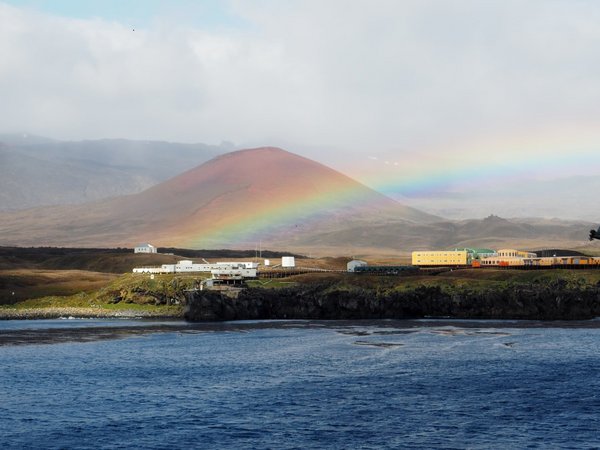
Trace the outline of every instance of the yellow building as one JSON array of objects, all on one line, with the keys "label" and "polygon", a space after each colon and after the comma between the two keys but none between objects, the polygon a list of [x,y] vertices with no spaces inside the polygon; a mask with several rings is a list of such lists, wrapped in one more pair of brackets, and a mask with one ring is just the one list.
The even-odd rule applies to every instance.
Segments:
[{"label": "yellow building", "polygon": [[531,265],[531,260],[538,256],[534,253],[512,249],[497,249],[497,255],[489,257],[482,258],[481,263],[482,266],[518,266]]},{"label": "yellow building", "polygon": [[598,264],[597,259],[593,257],[581,256],[566,256],[562,257],[545,257],[526,259],[524,260],[526,266],[558,266],[581,265],[593,265]]},{"label": "yellow building", "polygon": [[465,250],[459,251],[416,251],[412,252],[412,265],[417,266],[446,266],[467,265],[471,265],[471,258],[469,253]]},{"label": "yellow building", "polygon": [[514,249],[500,249],[502,250],[497,250],[497,256],[502,257],[508,257],[529,258],[536,258],[538,254],[529,252],[516,250]]},{"label": "yellow building", "polygon": [[[525,258],[516,256],[496,256],[490,257],[482,258],[480,262],[482,267],[489,266],[523,266],[525,263]],[[528,259],[529,262],[532,259]]]}]

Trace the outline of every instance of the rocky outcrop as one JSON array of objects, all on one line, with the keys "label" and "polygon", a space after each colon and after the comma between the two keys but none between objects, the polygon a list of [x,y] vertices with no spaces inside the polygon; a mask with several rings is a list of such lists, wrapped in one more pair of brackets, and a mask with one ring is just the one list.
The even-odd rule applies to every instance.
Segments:
[{"label": "rocky outcrop", "polygon": [[191,321],[245,320],[268,319],[308,319],[325,320],[358,319],[390,319],[436,317],[491,319],[572,320],[588,319],[600,316],[600,286],[571,287],[560,281],[552,284],[541,285],[509,286],[501,289],[478,291],[457,288],[445,289],[423,286],[406,291],[392,290],[382,292],[374,289],[352,288],[326,284],[304,285],[279,289],[250,288],[240,292],[237,298],[230,298],[217,292],[201,291],[187,293],[184,317]]}]

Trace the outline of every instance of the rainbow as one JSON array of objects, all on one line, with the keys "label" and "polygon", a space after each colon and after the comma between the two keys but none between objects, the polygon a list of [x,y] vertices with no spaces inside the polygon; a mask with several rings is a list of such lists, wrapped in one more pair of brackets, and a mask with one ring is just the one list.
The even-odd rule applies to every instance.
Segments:
[{"label": "rainbow", "polygon": [[368,163],[362,162],[361,167],[348,170],[353,177],[374,189],[387,195],[414,197],[433,195],[440,192],[464,191],[479,187],[491,187],[513,183],[524,183],[528,180],[545,180],[569,176],[600,175],[600,127],[591,128],[550,131],[541,134],[534,134],[489,140],[482,139],[461,144],[457,143],[441,148],[422,149],[403,156],[399,161],[376,159],[370,159]]},{"label": "rainbow", "polygon": [[[453,192],[513,183],[525,183],[529,180],[554,178],[568,176],[600,174],[600,132],[591,127],[568,130],[556,130],[504,138],[472,140],[466,143],[449,144],[443,148],[437,147],[421,149],[402,156],[397,162],[390,158],[387,162],[380,158],[361,161],[360,165],[345,171],[355,179],[378,192],[394,197],[411,196],[418,197],[435,196],[442,192]],[[182,245],[193,248],[208,248],[217,246],[267,242],[272,231],[289,230],[289,242],[293,243],[294,233],[311,227],[323,217],[310,211],[326,211],[342,204],[360,206],[368,203],[366,193],[370,191],[355,183],[336,183],[315,191],[300,190],[283,198],[274,197],[261,204],[253,202],[233,214],[211,214],[215,221],[194,229],[178,230]]]},{"label": "rainbow", "polygon": [[275,196],[260,203],[249,201],[246,206],[231,213],[210,215],[213,219],[209,224],[205,223],[195,229],[179,230],[177,234],[185,236],[181,244],[188,248],[213,248],[220,245],[228,246],[241,244],[252,245],[262,242],[268,243],[273,231],[287,230],[292,235],[311,227],[316,223],[323,219],[323,212],[335,209],[366,206],[372,206],[373,192],[361,184],[353,182],[351,183],[335,183],[317,191],[311,191],[307,192],[299,190],[291,193],[287,192],[285,198]]}]

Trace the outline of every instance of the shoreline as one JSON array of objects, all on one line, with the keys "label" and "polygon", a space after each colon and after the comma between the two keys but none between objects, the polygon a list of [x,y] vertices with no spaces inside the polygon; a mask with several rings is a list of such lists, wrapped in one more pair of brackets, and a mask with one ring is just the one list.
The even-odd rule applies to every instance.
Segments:
[{"label": "shoreline", "polygon": [[526,283],[516,282],[497,284],[485,284],[474,290],[471,284],[455,285],[446,280],[436,285],[421,284],[402,289],[402,282],[407,279],[389,280],[338,277],[331,279],[319,279],[273,288],[249,287],[230,295],[214,290],[186,290],[166,293],[164,283],[151,289],[145,285],[129,286],[127,292],[114,290],[104,294],[103,301],[85,302],[78,298],[69,305],[57,298],[13,306],[0,306],[0,320],[25,320],[71,318],[105,318],[185,320],[189,322],[213,322],[251,320],[347,320],[440,318],[457,319],[508,320],[585,320],[600,317],[600,281],[586,283],[584,279],[559,279],[553,280],[533,279]]},{"label": "shoreline", "polygon": [[[475,336],[486,336],[478,329],[520,329],[565,328],[600,329],[600,320],[570,321],[539,321],[521,320],[513,321],[491,320],[470,320],[435,318],[427,319],[325,320],[283,320],[180,323],[153,323],[134,325],[128,324],[118,325],[112,324],[93,326],[74,326],[35,328],[32,327],[0,329],[0,348],[5,347],[75,343],[86,343],[140,337],[161,333],[199,334],[217,332],[246,332],[268,329],[288,330],[292,328],[321,330],[327,328],[342,334],[359,338],[396,334],[401,335],[419,332],[424,328],[436,333],[450,336],[468,334]],[[386,347],[385,343],[366,343],[362,340],[354,342],[358,345],[369,345]]]},{"label": "shoreline", "polygon": [[179,319],[183,320],[183,314],[166,314],[160,311],[121,310],[111,310],[99,308],[69,307],[50,307],[46,308],[24,308],[20,309],[12,308],[0,308],[0,320],[33,320],[54,319],[67,318],[71,317],[76,318],[98,318],[141,319],[151,318],[154,319]]}]

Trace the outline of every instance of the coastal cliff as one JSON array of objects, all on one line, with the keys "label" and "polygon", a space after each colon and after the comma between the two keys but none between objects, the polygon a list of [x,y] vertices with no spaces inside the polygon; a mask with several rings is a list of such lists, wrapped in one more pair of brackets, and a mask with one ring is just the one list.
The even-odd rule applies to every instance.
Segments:
[{"label": "coastal cliff", "polygon": [[374,289],[344,287],[333,284],[300,285],[277,289],[251,288],[241,291],[235,299],[217,292],[199,291],[187,293],[184,317],[189,321],[208,321],[274,319],[305,319],[328,320],[355,319],[391,319],[437,317],[473,319],[581,320],[600,316],[600,286],[572,286],[559,280],[553,283],[521,286],[510,286],[502,288],[476,291],[463,288],[442,289],[438,286],[421,286],[408,290],[379,291]]}]

